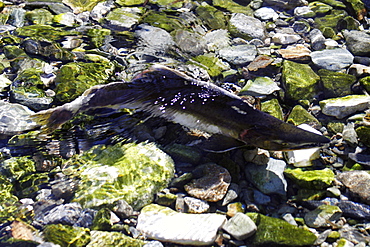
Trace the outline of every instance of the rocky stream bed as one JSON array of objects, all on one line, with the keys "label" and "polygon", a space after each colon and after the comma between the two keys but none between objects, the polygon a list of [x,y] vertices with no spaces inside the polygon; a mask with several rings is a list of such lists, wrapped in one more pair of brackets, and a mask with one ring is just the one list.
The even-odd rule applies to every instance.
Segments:
[{"label": "rocky stream bed", "polygon": [[[370,41],[369,1],[364,0],[240,0],[236,1],[150,0],[73,0],[51,1],[0,0],[0,246],[36,246],[40,247],[69,246],[142,246],[149,247],[172,246],[307,246],[364,247],[370,245]],[[118,81],[128,81],[154,64],[161,64],[180,71],[198,80],[209,81],[244,98],[256,107],[282,120],[328,137],[331,142],[318,148],[290,151],[267,151],[259,148],[237,147],[231,140],[213,139],[207,134],[136,110],[103,108],[80,113],[54,132],[46,133],[30,118],[34,113],[71,102],[92,86]]]}]

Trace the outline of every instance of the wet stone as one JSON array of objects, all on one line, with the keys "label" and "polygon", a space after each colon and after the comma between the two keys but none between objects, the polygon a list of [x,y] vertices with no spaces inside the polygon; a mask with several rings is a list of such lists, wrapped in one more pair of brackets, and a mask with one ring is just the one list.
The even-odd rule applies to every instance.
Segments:
[{"label": "wet stone", "polygon": [[104,246],[109,247],[121,246],[140,247],[144,246],[147,242],[142,240],[132,238],[120,232],[97,231],[96,231],[91,231],[90,233],[91,239],[89,243],[88,243],[86,247],[100,247]]},{"label": "wet stone", "polygon": [[368,182],[370,178],[370,174],[365,171],[344,171],[346,172],[339,173],[336,177],[339,181],[343,183],[355,197],[368,204],[370,204],[370,186]]},{"label": "wet stone", "polygon": [[342,213],[342,212],[339,207],[331,205],[325,205],[325,204],[320,206],[314,210],[307,213],[304,215],[305,223],[310,227],[317,228],[324,227],[328,227],[332,226],[327,222],[329,222],[335,223],[341,217]]},{"label": "wet stone", "polygon": [[110,29],[118,31],[126,31],[130,29],[132,27],[139,22],[140,16],[143,11],[142,9],[134,7],[132,8],[126,7],[122,7],[124,8],[117,8],[108,13],[108,14],[105,18],[105,25]]},{"label": "wet stone", "polygon": [[341,209],[342,213],[343,211],[343,216],[350,217],[356,219],[364,219],[369,220],[370,218],[370,206],[365,204],[355,202],[351,201],[342,200],[335,204]]},{"label": "wet stone", "polygon": [[315,51],[311,53],[311,58],[313,63],[319,67],[325,69],[333,71],[339,71],[348,67],[352,64],[353,64],[354,56],[348,50],[339,48],[340,49],[327,49],[320,51]]},{"label": "wet stone", "polygon": [[343,97],[329,99],[320,101],[319,103],[322,111],[325,115],[332,116],[337,117],[335,118],[341,119],[354,113],[358,111],[362,111],[368,108],[370,103],[370,97],[366,95],[351,95]]},{"label": "wet stone", "polygon": [[31,120],[30,116],[35,113],[29,109],[25,106],[18,104],[12,103],[8,103],[0,100],[0,133],[7,135],[13,135],[19,133],[23,131],[30,130],[36,127],[36,123]]},{"label": "wet stone", "polygon": [[249,237],[255,233],[257,229],[257,227],[255,224],[246,214],[238,212],[223,225],[222,228],[224,230],[231,234],[232,236],[238,240],[243,240]]},{"label": "wet stone", "polygon": [[295,168],[297,169],[286,169],[285,171],[285,175],[289,178],[293,180],[293,182],[294,182],[303,188],[312,189],[318,189],[318,190],[326,188],[330,186],[334,180],[335,175],[334,175],[333,171],[327,168],[326,168],[322,170],[309,170],[305,171],[300,168]]},{"label": "wet stone", "polygon": [[261,21],[253,17],[251,17],[241,13],[234,13],[229,21],[229,26],[228,28],[230,32],[233,36],[242,38],[248,40],[255,38],[262,40],[266,39],[266,33],[264,25]]},{"label": "wet stone", "polygon": [[190,197],[185,197],[184,200],[185,206],[186,204],[187,213],[199,213],[197,214],[208,212],[210,208],[209,204],[205,201],[196,198]]},{"label": "wet stone", "polygon": [[272,42],[277,43],[275,44],[280,44],[284,45],[291,44],[295,43],[301,39],[301,37],[297,34],[282,33],[278,32],[272,36]]},{"label": "wet stone", "polygon": [[229,32],[228,34],[227,30],[223,30],[219,29],[221,30],[214,30],[205,34],[204,38],[206,42],[207,50],[210,51],[214,51],[219,50],[228,46],[229,46],[230,42]]},{"label": "wet stone", "polygon": [[52,242],[61,246],[83,246],[87,245],[90,241],[90,230],[86,228],[67,226],[69,225],[56,224],[52,224],[46,226],[43,232],[46,241]]},{"label": "wet stone", "polygon": [[178,213],[169,208],[153,204],[147,206],[142,209],[138,219],[137,229],[147,236],[149,238],[163,241],[188,245],[208,245],[213,243],[216,239],[218,230],[226,221],[226,217],[218,214],[194,214]]},{"label": "wet stone", "polygon": [[203,36],[197,33],[191,32],[184,30],[179,29],[181,30],[176,30],[175,39],[175,41],[178,47],[183,51],[195,56],[203,54],[206,48],[206,45],[205,40]]},{"label": "wet stone", "polygon": [[268,77],[257,77],[255,78],[247,81],[246,85],[241,89],[239,94],[242,95],[250,95],[258,97],[259,96],[263,96],[271,94],[276,91],[280,90],[279,86],[270,78]]},{"label": "wet stone", "polygon": [[200,178],[194,179],[189,183],[184,186],[187,193],[192,196],[203,200],[213,202],[220,201],[226,194],[231,181],[231,177],[228,171],[224,168],[213,163],[210,163],[197,167],[197,172],[201,173]]},{"label": "wet stone", "polygon": [[346,41],[346,45],[347,45],[349,50],[355,55],[362,56],[368,56],[370,53],[370,35],[365,32],[361,31],[353,30],[350,31],[346,30],[343,33],[344,36]]},{"label": "wet stone", "polygon": [[284,49],[280,49],[277,51],[282,57],[286,59],[297,60],[306,60],[309,58],[311,51],[306,46],[299,44],[292,46],[288,46],[288,47]]},{"label": "wet stone", "polygon": [[324,69],[322,69],[318,71],[318,75],[319,75],[324,88],[324,93],[327,98],[334,97],[339,97],[348,95],[352,93],[351,87],[356,81],[356,77],[352,75],[347,74]]},{"label": "wet stone", "polygon": [[248,180],[254,184],[261,192],[268,195],[271,194],[277,194],[285,196],[287,187],[287,183],[283,175],[286,164],[284,161],[270,158],[267,165],[262,165],[248,164],[245,169],[246,176]]},{"label": "wet stone", "polygon": [[151,48],[145,50],[150,52],[150,49],[153,51],[150,53],[160,53],[158,54],[164,53],[171,47],[175,44],[170,34],[165,30],[161,28],[155,27],[150,26],[145,24],[141,24],[135,32],[135,36],[138,38],[138,42],[139,46],[144,47],[146,47]]},{"label": "wet stone", "polygon": [[229,62],[229,63],[237,65],[245,65],[250,62],[254,60],[257,54],[257,50],[255,46],[253,45],[235,45],[237,46],[232,46],[224,48],[218,51],[218,55],[222,58]]},{"label": "wet stone", "polygon": [[259,19],[263,21],[270,20],[275,21],[279,16],[275,11],[273,8],[265,7],[263,7],[258,9],[254,12],[254,16]]}]

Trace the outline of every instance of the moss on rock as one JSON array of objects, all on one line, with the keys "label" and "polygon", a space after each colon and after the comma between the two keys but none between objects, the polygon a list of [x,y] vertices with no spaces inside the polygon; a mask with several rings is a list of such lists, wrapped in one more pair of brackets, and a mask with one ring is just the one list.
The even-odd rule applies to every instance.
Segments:
[{"label": "moss on rock", "polygon": [[334,181],[335,175],[333,171],[327,168],[326,168],[322,170],[305,170],[298,168],[294,169],[286,169],[284,172],[288,178],[292,179],[294,183],[295,183],[303,188],[312,189],[323,189],[329,187],[332,183]]},{"label": "moss on rock", "polygon": [[95,231],[91,231],[91,240],[87,246],[85,247],[115,247],[124,246],[137,247],[141,247],[148,243],[142,240],[132,238],[123,234],[124,233],[118,232],[117,232]]},{"label": "moss on rock", "polygon": [[257,230],[255,234],[250,238],[252,243],[256,245],[271,246],[283,245],[286,246],[300,246],[313,245],[316,240],[315,234],[307,230],[302,229],[296,226],[292,225],[285,221],[281,219],[265,216],[261,214],[257,213],[246,213],[254,222],[257,226]]},{"label": "moss on rock", "polygon": [[58,244],[62,247],[83,247],[87,245],[90,241],[90,230],[87,228],[78,227],[74,227],[66,225],[58,224],[52,224],[46,226],[43,232],[44,237],[46,241]]},{"label": "moss on rock", "polygon": [[370,126],[359,126],[361,127],[356,128],[356,133],[361,142],[367,146],[370,147]]},{"label": "moss on rock", "polygon": [[291,123],[297,126],[301,124],[307,124],[311,126],[320,126],[320,122],[312,115],[305,109],[300,105],[296,105],[292,110],[287,120],[288,123]]},{"label": "moss on rock", "polygon": [[282,74],[282,79],[285,85],[286,91],[286,95],[289,99],[296,100],[301,100],[303,99],[312,100],[312,99],[316,93],[316,87],[318,82],[320,78],[311,68],[308,64],[302,64],[294,62],[288,60],[284,60]]},{"label": "moss on rock", "polygon": [[327,98],[335,97],[339,97],[348,95],[352,93],[351,88],[351,87],[356,81],[356,76],[348,74],[332,71],[324,69],[322,69],[318,71],[318,75],[320,76],[321,81],[324,88],[324,93]]},{"label": "moss on rock", "polygon": [[276,99],[270,99],[272,100],[268,100],[261,103],[261,110],[281,120],[283,120],[284,119],[283,112],[278,100]]}]

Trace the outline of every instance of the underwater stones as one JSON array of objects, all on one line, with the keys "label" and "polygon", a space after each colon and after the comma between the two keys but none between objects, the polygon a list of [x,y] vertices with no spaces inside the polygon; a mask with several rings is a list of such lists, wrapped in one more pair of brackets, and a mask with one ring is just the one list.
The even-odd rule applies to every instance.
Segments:
[{"label": "underwater stones", "polygon": [[370,186],[368,182],[370,178],[370,174],[368,172],[364,171],[345,171],[343,172],[338,174],[336,177],[343,185],[349,189],[349,190],[355,197],[360,198],[360,200],[368,204],[370,204]]},{"label": "underwater stones", "polygon": [[271,94],[276,91],[280,90],[279,86],[270,78],[268,77],[257,77],[255,78],[247,81],[246,85],[240,90],[239,95],[251,95],[256,97],[261,96],[263,96]]},{"label": "underwater stones", "polygon": [[[291,111],[286,121],[289,123],[291,123],[297,126],[302,124],[306,124],[312,126],[318,127],[321,125],[319,121],[305,109],[300,105],[296,105]],[[313,132],[317,131],[315,130],[311,128]]]},{"label": "underwater stones", "polygon": [[355,76],[343,73],[331,71],[329,70],[322,69],[318,71],[318,75],[319,75],[323,86],[325,90],[324,91],[325,96],[329,98],[332,97],[336,97],[345,96],[351,94],[351,86],[356,82],[356,78]]},{"label": "underwater stones", "polygon": [[108,13],[104,20],[105,22],[105,26],[109,27],[109,29],[117,31],[126,31],[133,27],[133,25],[137,24],[139,22],[140,16],[143,12],[144,10],[141,8],[135,7],[129,8],[131,7],[123,7],[121,8],[117,8]]},{"label": "underwater stones", "polygon": [[87,0],[89,1],[83,0],[62,0],[62,2],[71,8],[72,8],[74,13],[77,14],[87,11],[91,11],[98,2],[100,2],[100,0]]},{"label": "underwater stones", "polygon": [[284,196],[286,195],[287,183],[283,175],[284,170],[286,166],[286,164],[283,160],[279,160],[270,158],[267,164],[265,165],[248,164],[245,169],[246,176],[248,180],[252,183],[263,193],[268,195],[271,194],[278,194]]},{"label": "underwater stones", "polygon": [[229,219],[221,228],[229,233],[238,240],[243,240],[249,237],[255,233],[257,229],[257,227],[255,223],[245,214],[240,212],[237,212],[234,216]]},{"label": "underwater stones", "polygon": [[203,36],[199,34],[194,32],[190,32],[185,30],[180,29],[175,31],[175,41],[178,47],[183,51],[195,56],[203,54],[206,48],[206,44]]},{"label": "underwater stones", "polygon": [[19,104],[11,103],[0,101],[0,133],[7,135],[12,135],[35,128],[37,126],[36,123],[31,120],[30,116],[35,113],[25,106]]},{"label": "underwater stones", "polygon": [[50,204],[42,201],[38,201],[39,205],[35,205],[35,211],[34,224],[38,225],[61,224],[71,225],[75,225],[82,215],[83,210],[80,204],[76,203],[70,203],[59,205],[54,204],[46,205]]},{"label": "underwater stones", "polygon": [[223,72],[222,71],[226,70],[230,68],[229,65],[224,62],[213,54],[209,53],[208,54],[200,55],[192,59],[199,63],[194,64],[206,70],[209,75],[210,76],[214,77],[219,75]]},{"label": "underwater stones", "polygon": [[266,32],[264,24],[259,20],[253,17],[251,17],[241,13],[234,13],[230,19],[228,28],[230,32],[233,36],[242,38],[247,40],[251,40],[255,38],[263,41],[266,37]]},{"label": "underwater stones", "polygon": [[343,97],[329,99],[320,101],[319,103],[322,111],[325,115],[332,116],[337,117],[335,118],[341,119],[354,113],[358,111],[362,111],[368,108],[370,104],[370,97],[366,95],[351,95]]},{"label": "underwater stones", "polygon": [[125,246],[136,247],[140,247],[144,246],[144,245],[149,242],[141,240],[132,238],[120,232],[95,231],[94,230],[90,232],[90,242],[85,246],[88,247],[103,247],[101,246],[110,247]]},{"label": "underwater stones", "polygon": [[94,63],[76,62],[72,62],[64,65],[59,69],[57,75],[55,79],[56,87],[55,91],[57,100],[61,102],[69,102],[75,99],[79,96],[86,90],[92,86],[100,84],[105,84],[107,80],[113,72],[114,67],[113,63],[109,62],[98,62]]},{"label": "underwater stones", "polygon": [[209,5],[205,2],[201,2],[201,5],[196,8],[195,11],[201,20],[211,29],[217,30],[220,29],[226,29],[226,19],[224,13],[216,8],[210,5]]},{"label": "underwater stones", "polygon": [[274,98],[274,99],[269,100],[265,101],[264,100],[261,104],[261,111],[265,112],[281,120],[283,120],[284,119],[282,109],[280,105],[278,100]]},{"label": "underwater stones", "polygon": [[43,232],[44,237],[46,241],[54,243],[60,245],[61,247],[74,246],[76,247],[81,246],[86,246],[90,241],[90,230],[87,228],[78,227],[74,227],[66,225],[58,224],[52,224],[46,226]]},{"label": "underwater stones", "polygon": [[76,18],[74,14],[70,12],[66,12],[68,13],[62,13],[57,15],[53,17],[53,21],[56,23],[70,27],[72,27],[76,22]]},{"label": "underwater stones", "polygon": [[264,21],[269,20],[275,21],[279,16],[275,11],[273,8],[267,7],[263,7],[258,9],[254,12],[254,16],[259,19]]},{"label": "underwater stones", "polygon": [[219,50],[225,47],[229,46],[230,40],[229,34],[227,30],[223,30],[219,29],[220,30],[214,30],[210,32],[207,32],[204,37],[208,51],[214,51]]},{"label": "underwater stones", "polygon": [[205,164],[197,167],[196,171],[193,172],[201,174],[199,178],[194,179],[189,183],[184,186],[187,193],[192,196],[206,201],[215,202],[220,201],[225,195],[231,182],[231,177],[228,171],[224,168],[213,163],[208,163],[210,164]]},{"label": "underwater stones", "polygon": [[7,179],[6,180],[5,176],[0,176],[0,209],[1,207],[0,214],[0,221],[2,222],[12,218],[13,213],[17,210],[18,210],[17,207],[16,203],[19,201],[17,197],[13,195],[14,188],[12,183]]},{"label": "underwater stones", "polygon": [[340,48],[336,48],[338,49],[327,49],[320,51],[315,51],[311,53],[311,58],[313,63],[319,67],[325,69],[333,71],[339,71],[348,67],[352,64],[353,64],[354,56],[348,50]]},{"label": "underwater stones", "polygon": [[313,245],[316,239],[315,234],[307,230],[302,229],[296,226],[290,224],[284,220],[266,216],[258,213],[247,213],[248,216],[255,222],[257,226],[257,230],[255,234],[250,239],[251,243],[258,245],[263,245],[274,246],[278,245],[291,246],[300,246]]},{"label": "underwater stones", "polygon": [[225,47],[218,51],[218,55],[222,58],[229,62],[229,63],[237,65],[245,65],[249,62],[253,61],[257,55],[257,51],[256,46],[252,45],[237,45],[235,46]]},{"label": "underwater stones", "polygon": [[193,164],[197,164],[201,160],[202,156],[201,152],[196,148],[190,146],[174,143],[173,144],[167,145],[164,149],[164,151],[170,155],[175,161]]},{"label": "underwater stones", "polygon": [[212,214],[194,214],[178,213],[169,208],[153,204],[151,204],[142,209],[138,219],[137,229],[147,236],[149,238],[163,241],[188,245],[211,245],[216,239],[218,229],[226,222],[226,218],[224,215]]},{"label": "underwater stones", "polygon": [[282,79],[285,85],[286,89],[286,95],[289,99],[296,100],[308,99],[311,100],[316,93],[316,85],[320,78],[311,68],[308,64],[302,64],[294,62],[288,60],[284,60],[283,65],[282,75]]},{"label": "underwater stones", "polygon": [[287,177],[293,180],[293,182],[300,186],[300,187],[310,189],[316,189],[318,190],[326,188],[330,186],[334,180],[335,176],[334,172],[331,170],[327,168],[320,170],[304,170],[300,168],[295,168],[297,169],[286,169],[284,172]]},{"label": "underwater stones", "polygon": [[280,44],[284,45],[291,44],[295,43],[301,39],[301,37],[297,34],[286,33],[276,32],[272,37],[272,42],[277,43],[275,44]]},{"label": "underwater stones", "polygon": [[138,38],[138,42],[139,46],[146,47],[148,47],[152,49],[154,53],[160,53],[158,54],[164,53],[168,50],[173,46],[176,44],[173,40],[171,35],[165,30],[161,28],[155,27],[150,26],[145,24],[141,24],[135,32],[135,36]]},{"label": "underwater stones", "polygon": [[368,126],[361,126],[357,128],[355,130],[361,142],[367,146],[370,146],[370,127]]},{"label": "underwater stones", "polygon": [[370,35],[365,32],[361,31],[353,30],[347,31],[349,30],[344,30],[343,33],[344,36],[346,41],[346,44],[348,48],[354,55],[361,56],[368,56],[370,53]]},{"label": "underwater stones", "polygon": [[335,224],[336,221],[342,216],[342,212],[340,208],[337,206],[331,205],[327,205],[323,204],[316,208],[316,209],[305,214],[304,219],[306,224],[310,227],[317,228],[324,227],[328,227],[332,226],[327,222],[331,222]]},{"label": "underwater stones", "polygon": [[26,19],[30,20],[33,24],[41,24],[43,25],[48,24],[52,24],[53,16],[48,10],[44,9],[34,9],[36,10],[28,11],[25,16],[26,18]]},{"label": "underwater stones", "polygon": [[67,35],[74,35],[79,34],[78,32],[74,31],[66,31],[59,27],[53,27],[49,25],[28,25],[30,26],[26,26],[20,27],[15,30],[15,34],[19,36],[23,36],[30,37],[33,39],[45,39],[49,41],[55,41],[60,39]]},{"label": "underwater stones", "polygon": [[80,175],[81,181],[74,198],[73,201],[78,202],[84,207],[97,207],[104,204],[112,204],[117,201],[123,199],[135,209],[138,209],[152,202],[155,193],[159,192],[167,186],[174,173],[174,164],[171,158],[158,148],[153,143],[127,144],[121,144],[119,143],[113,146],[100,146],[94,148],[80,157],[82,159],[89,159],[80,169]]}]

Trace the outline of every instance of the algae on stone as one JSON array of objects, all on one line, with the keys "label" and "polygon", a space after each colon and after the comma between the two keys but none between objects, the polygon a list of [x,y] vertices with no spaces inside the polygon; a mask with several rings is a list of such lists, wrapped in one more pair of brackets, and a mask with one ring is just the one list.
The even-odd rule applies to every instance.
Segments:
[{"label": "algae on stone", "polygon": [[114,67],[113,63],[109,62],[93,63],[76,62],[72,62],[62,66],[58,72],[55,80],[56,86],[55,93],[56,91],[56,97],[59,101],[64,103],[69,102],[75,99],[79,96],[86,90],[92,86],[100,84],[105,84],[109,78],[113,73]]},{"label": "algae on stone", "polygon": [[367,92],[370,93],[370,76],[365,76],[367,77],[364,77],[359,80],[360,84],[364,87]]},{"label": "algae on stone", "polygon": [[91,238],[91,240],[86,247],[116,247],[125,246],[136,247],[140,247],[144,246],[147,242],[139,239],[135,239],[128,236],[120,232],[95,231],[94,230],[90,232]]},{"label": "algae on stone", "polygon": [[198,56],[192,59],[197,62],[199,62],[194,64],[197,65],[207,70],[208,74],[213,77],[220,75],[222,72],[223,71],[229,69],[229,67],[227,64],[223,63],[220,59],[216,57],[212,54],[208,53],[209,54],[201,55]]},{"label": "algae on stone", "polygon": [[351,88],[351,87],[356,81],[356,76],[348,74],[332,71],[324,69],[320,69],[318,72],[318,76],[319,75],[324,88],[324,92],[325,96],[329,98],[332,97],[337,97],[344,96],[348,95],[352,93]]},{"label": "algae on stone", "polygon": [[17,197],[13,195],[13,191],[15,190],[12,184],[4,175],[0,175],[0,209],[1,207],[0,214],[0,223],[2,223],[7,220],[12,220],[14,213],[18,210],[17,207],[18,198]]},{"label": "algae on stone", "polygon": [[43,232],[44,237],[46,241],[58,244],[62,247],[83,247],[87,245],[90,241],[90,230],[87,228],[77,227],[73,227],[68,225],[56,224],[51,224],[46,226]]},{"label": "algae on stone", "polygon": [[370,126],[361,126],[355,129],[356,133],[360,141],[367,146],[370,147]]},{"label": "algae on stone", "polygon": [[297,169],[287,169],[284,171],[285,175],[298,185],[303,188],[312,189],[323,189],[329,187],[332,183],[334,181],[335,175],[333,171],[327,168],[320,170],[304,170],[300,168],[295,168]]},{"label": "algae on stone", "polygon": [[143,5],[145,2],[145,0],[116,0],[115,2],[121,6],[132,6]]},{"label": "algae on stone", "polygon": [[29,20],[34,24],[39,25],[37,24],[46,25],[52,24],[53,16],[48,10],[44,9],[34,9],[36,10],[28,11],[25,16],[28,20]]},{"label": "algae on stone", "polygon": [[311,126],[320,126],[320,122],[312,115],[305,109],[300,105],[296,105],[292,110],[288,117],[287,122],[293,124],[297,126],[301,124],[307,124]]},{"label": "algae on stone", "polygon": [[283,120],[284,119],[283,112],[278,100],[274,98],[275,99],[268,100],[261,103],[261,110],[281,120]]},{"label": "algae on stone", "polygon": [[15,182],[24,176],[35,172],[36,170],[34,161],[28,157],[24,156],[20,156],[22,157],[12,157],[1,162],[0,164],[2,176],[6,176],[11,182]]},{"label": "algae on stone", "polygon": [[312,99],[316,93],[316,87],[318,82],[320,78],[311,68],[308,64],[302,64],[294,62],[288,60],[284,60],[283,65],[282,75],[282,79],[285,85],[286,91],[286,95],[289,99],[296,100],[301,100],[303,99],[312,100]]},{"label": "algae on stone", "polygon": [[330,222],[335,223],[342,216],[342,212],[340,208],[337,206],[333,205],[329,205],[323,204],[325,205],[321,205],[314,210],[311,211],[305,214],[304,219],[305,219],[305,223],[310,227],[316,228],[325,227],[330,227]]},{"label": "algae on stone", "polygon": [[94,8],[96,4],[102,1],[103,0],[62,0],[63,3],[72,8],[74,13],[77,14],[87,11],[90,11]]},{"label": "algae on stone", "polygon": [[347,15],[346,11],[337,9],[335,9],[331,11],[331,13],[322,17],[317,17],[313,20],[315,20],[315,25],[321,30],[326,27],[336,28],[339,21]]},{"label": "algae on stone", "polygon": [[68,35],[74,35],[79,34],[78,32],[74,31],[69,31],[62,29],[64,28],[57,27],[53,27],[49,25],[30,25],[26,26],[20,27],[15,30],[16,35],[21,36],[30,37],[34,39],[45,39],[51,41],[55,41],[60,39]]},{"label": "algae on stone", "polygon": [[209,5],[205,2],[201,2],[201,5],[196,8],[195,11],[201,20],[211,29],[217,30],[218,29],[226,29],[226,19],[224,13],[216,8],[210,5]]},{"label": "algae on stone", "polygon": [[84,163],[78,170],[81,181],[78,189],[75,194],[73,201],[78,202],[84,207],[98,207],[102,205],[110,205],[119,200],[123,199],[135,209],[138,209],[152,202],[155,193],[159,192],[167,186],[174,173],[174,164],[171,158],[152,143],[147,144],[143,143],[137,144],[132,143],[128,144],[123,144],[119,143],[112,146],[97,146],[81,156],[76,161],[71,160],[69,165],[73,166],[74,162],[78,163],[80,162]]},{"label": "algae on stone", "polygon": [[142,22],[150,24],[152,26],[156,27],[161,28],[169,32],[183,28],[184,28],[183,25],[177,17],[173,16],[170,15],[163,12],[162,12],[151,11],[147,12],[143,18]]},{"label": "algae on stone", "polygon": [[253,10],[248,6],[244,6],[239,4],[235,1],[229,0],[213,0],[212,3],[214,6],[226,9],[230,12],[233,13],[242,13],[247,14],[251,16],[253,16]]},{"label": "algae on stone", "polygon": [[89,40],[93,47],[94,48],[100,48],[103,44],[104,46],[104,40],[105,40],[107,36],[111,34],[111,30],[103,28],[90,28],[92,29],[88,29],[87,34],[89,36],[90,40]]},{"label": "algae on stone", "polygon": [[316,240],[315,234],[307,230],[302,229],[296,226],[292,225],[285,221],[281,219],[270,217],[257,213],[247,213],[248,216],[254,221],[257,226],[257,230],[255,234],[250,238],[251,243],[256,245],[275,246],[281,245],[288,246],[304,246],[313,245]]}]

